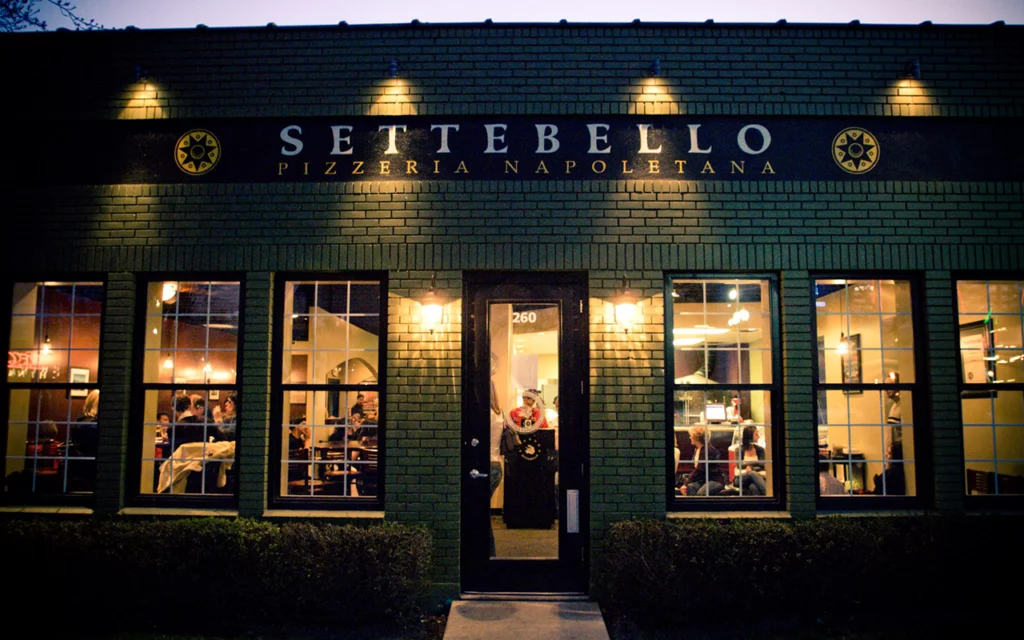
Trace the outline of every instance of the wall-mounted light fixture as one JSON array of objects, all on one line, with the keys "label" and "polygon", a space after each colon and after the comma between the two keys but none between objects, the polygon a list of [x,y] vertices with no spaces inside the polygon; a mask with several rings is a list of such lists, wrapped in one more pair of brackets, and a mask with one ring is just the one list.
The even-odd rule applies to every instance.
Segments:
[{"label": "wall-mounted light fixture", "polygon": [[909,60],[906,66],[905,73],[905,79],[921,80],[921,68],[919,59],[915,59]]},{"label": "wall-mounted light fixture", "polygon": [[136,64],[135,69],[135,82],[146,82],[149,78],[148,79],[149,74],[147,70],[140,64]]},{"label": "wall-mounted light fixture", "polygon": [[431,276],[431,285],[421,305],[421,321],[424,329],[428,330],[431,335],[441,325],[443,318],[443,308],[441,299],[437,291],[436,282],[436,273]]},{"label": "wall-mounted light fixture", "polygon": [[44,340],[41,352],[43,356],[48,356],[51,352],[51,341],[47,333]]},{"label": "wall-mounted light fixture", "polygon": [[651,77],[659,77],[661,72],[660,58],[655,58],[651,65]]},{"label": "wall-mounted light fixture", "polygon": [[621,290],[615,302],[615,316],[616,322],[627,334],[637,321],[639,316],[638,304],[635,296],[631,290],[627,277],[623,274]]},{"label": "wall-mounted light fixture", "polygon": [[393,59],[389,62],[388,73],[388,78],[396,78],[398,75],[398,65],[397,60]]}]

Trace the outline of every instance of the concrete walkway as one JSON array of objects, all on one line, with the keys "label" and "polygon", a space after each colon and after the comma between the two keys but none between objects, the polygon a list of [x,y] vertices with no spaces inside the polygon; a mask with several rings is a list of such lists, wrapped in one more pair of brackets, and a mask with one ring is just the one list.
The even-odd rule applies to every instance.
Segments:
[{"label": "concrete walkway", "polygon": [[610,640],[598,603],[582,601],[569,601],[462,600],[453,602],[447,621],[444,640]]}]

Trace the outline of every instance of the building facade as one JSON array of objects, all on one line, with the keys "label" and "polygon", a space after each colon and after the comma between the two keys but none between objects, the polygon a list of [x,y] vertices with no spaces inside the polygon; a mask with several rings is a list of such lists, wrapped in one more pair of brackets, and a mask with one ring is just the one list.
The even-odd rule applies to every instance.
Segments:
[{"label": "building facade", "polygon": [[215,515],[425,524],[434,534],[438,584],[450,591],[587,591],[589,568],[607,526],[625,518],[742,517],[809,518],[840,512],[887,514],[1019,509],[1024,491],[1024,197],[1017,149],[1024,147],[1024,31],[1014,26],[725,25],[693,24],[425,25],[402,25],[17,34],[1,37],[13,143],[4,182],[9,366],[4,393],[4,509],[113,514]]}]

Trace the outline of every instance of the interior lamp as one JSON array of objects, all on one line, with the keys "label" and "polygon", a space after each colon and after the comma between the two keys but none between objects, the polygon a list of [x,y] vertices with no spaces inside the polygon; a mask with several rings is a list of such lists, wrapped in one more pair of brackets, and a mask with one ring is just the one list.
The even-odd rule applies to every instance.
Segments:
[{"label": "interior lamp", "polygon": [[639,311],[636,299],[630,288],[628,280],[623,274],[622,283],[622,288],[615,305],[615,319],[618,324],[627,334],[639,318]]},{"label": "interior lamp", "polygon": [[836,353],[841,356],[846,356],[849,352],[849,342],[844,333],[841,332],[841,338],[836,348]]},{"label": "interior lamp", "polygon": [[421,321],[424,329],[428,330],[432,336],[434,332],[440,325],[443,318],[443,308],[436,286],[436,273],[431,277],[431,286],[426,295],[421,305]]},{"label": "interior lamp", "polygon": [[177,294],[178,290],[178,284],[175,282],[165,282],[162,287],[161,296],[161,301],[164,303],[169,303],[173,301]]},{"label": "interior lamp", "polygon": [[43,356],[47,356],[51,354],[51,341],[47,333],[44,340],[41,352]]}]

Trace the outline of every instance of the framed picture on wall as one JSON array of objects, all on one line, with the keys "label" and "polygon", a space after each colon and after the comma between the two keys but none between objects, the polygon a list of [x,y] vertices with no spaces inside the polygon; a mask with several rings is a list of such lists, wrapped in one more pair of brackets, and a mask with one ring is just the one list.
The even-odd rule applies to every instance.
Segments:
[{"label": "framed picture on wall", "polygon": [[[851,334],[848,339],[848,346],[847,353],[841,355],[842,384],[856,384],[858,385],[862,383],[862,368],[861,339],[860,334]],[[863,390],[858,389],[854,390],[843,390],[847,394],[858,394],[863,393]]]},{"label": "framed picture on wall", "polygon": [[[72,367],[69,371],[69,383],[89,383],[89,369],[77,368]],[[71,389],[69,392],[69,397],[87,397],[90,390],[83,388],[79,389]]]},{"label": "framed picture on wall", "polygon": [[[959,325],[962,374],[962,381],[966,384],[986,384],[996,379],[996,364],[994,354],[992,337],[993,321],[989,319]],[[995,397],[996,391],[976,391],[964,390],[961,396],[966,398]]]},{"label": "framed picture on wall", "polygon": [[209,391],[209,399],[212,400],[219,400],[220,396],[220,392],[219,389],[214,389]]}]

